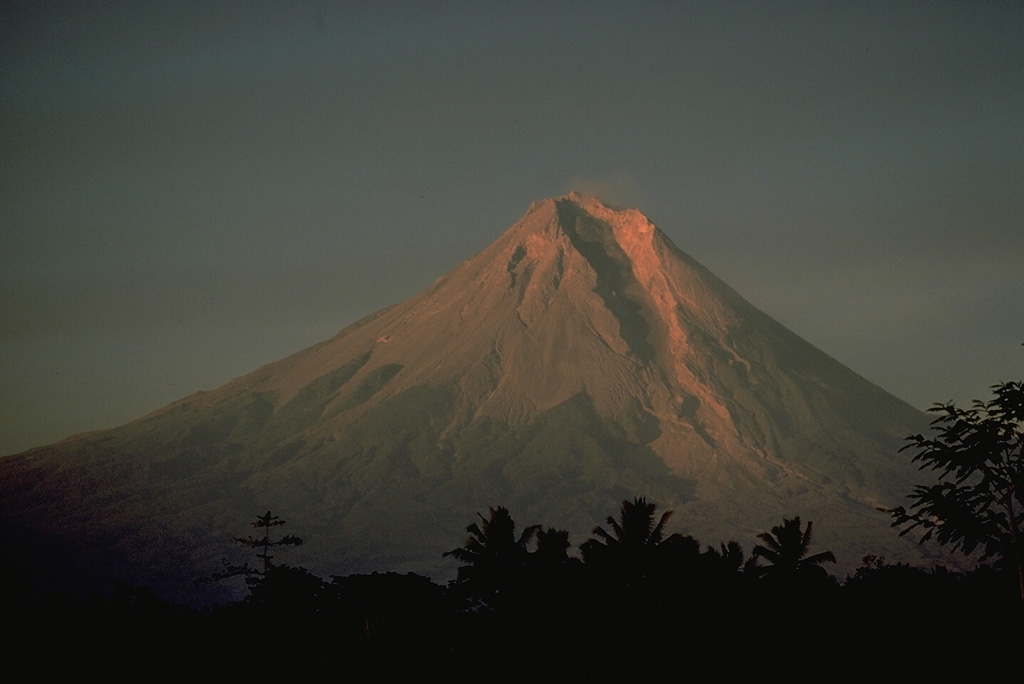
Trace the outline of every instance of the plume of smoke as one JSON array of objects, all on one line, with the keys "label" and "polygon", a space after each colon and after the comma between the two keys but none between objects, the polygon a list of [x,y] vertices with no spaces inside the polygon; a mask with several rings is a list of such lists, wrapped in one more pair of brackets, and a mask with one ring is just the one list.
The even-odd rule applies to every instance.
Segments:
[{"label": "plume of smoke", "polygon": [[642,193],[638,184],[633,177],[626,173],[620,173],[611,175],[595,176],[576,176],[569,179],[567,191],[572,190],[596,197],[606,204],[618,207],[640,207],[644,205]]}]

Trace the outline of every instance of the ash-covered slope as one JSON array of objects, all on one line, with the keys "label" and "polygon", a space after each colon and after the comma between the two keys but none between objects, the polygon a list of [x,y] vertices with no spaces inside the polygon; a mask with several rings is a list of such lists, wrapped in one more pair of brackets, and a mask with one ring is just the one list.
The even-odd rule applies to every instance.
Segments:
[{"label": "ash-covered slope", "polygon": [[206,393],[192,395],[133,423],[0,460],[0,512],[13,526],[24,554],[106,574],[113,572],[163,588],[169,579],[206,575],[256,514],[272,508],[308,543],[284,560],[329,574],[376,570],[413,571],[441,576],[454,570],[440,553],[460,544],[465,525],[489,505],[506,505],[521,525],[537,523],[568,529],[577,545],[627,497],[642,495],[677,511],[672,523],[710,545],[733,538],[750,548],[757,534],[795,514],[814,521],[819,545],[832,549],[848,571],[868,552],[906,560],[920,551],[897,536],[877,506],[895,506],[920,475],[895,454],[905,436],[924,427],[924,415],[851,372],[759,311],[680,250],[638,210],[618,210],[576,193],[538,203],[494,243],[413,298],[364,318],[329,340]]}]

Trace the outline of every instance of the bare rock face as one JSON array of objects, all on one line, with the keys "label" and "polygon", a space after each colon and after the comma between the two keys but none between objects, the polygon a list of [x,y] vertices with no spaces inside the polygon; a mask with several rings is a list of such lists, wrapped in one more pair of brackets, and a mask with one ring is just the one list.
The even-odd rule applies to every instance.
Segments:
[{"label": "bare rock face", "polygon": [[506,505],[521,526],[537,523],[568,530],[577,545],[625,499],[641,495],[674,512],[673,528],[711,545],[734,539],[749,549],[758,534],[796,515],[815,522],[816,545],[836,553],[840,577],[871,553],[893,560],[920,560],[921,547],[898,536],[878,507],[894,507],[922,476],[897,452],[907,435],[925,429],[925,415],[863,379],[763,314],[678,248],[638,210],[613,208],[575,193],[537,203],[499,239],[414,298],[370,315],[326,341],[208,392],[192,395],[121,428],[81,436],[0,460],[0,514],[13,531],[10,553],[41,563],[29,571],[53,579],[124,579],[184,595],[194,579],[215,570],[256,514],[272,509],[307,543],[277,560],[329,575],[382,570],[450,576],[456,567],[440,554],[461,544],[465,526],[489,506]]}]

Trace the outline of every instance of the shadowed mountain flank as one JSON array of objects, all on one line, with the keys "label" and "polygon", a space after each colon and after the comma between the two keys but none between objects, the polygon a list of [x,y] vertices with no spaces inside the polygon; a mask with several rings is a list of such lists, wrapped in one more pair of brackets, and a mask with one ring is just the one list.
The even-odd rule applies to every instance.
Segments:
[{"label": "shadowed mountain flank", "polygon": [[197,393],[116,429],[82,435],[0,460],[0,512],[14,533],[10,553],[36,563],[25,571],[58,582],[70,576],[125,579],[186,593],[230,551],[230,542],[258,510],[281,511],[307,543],[290,552],[290,561],[327,574],[389,570],[451,576],[456,564],[440,554],[457,543],[472,512],[506,505],[524,525],[537,523],[569,530],[576,545],[624,499],[643,495],[676,512],[672,524],[712,545],[732,538],[746,545],[784,516],[814,520],[818,542],[836,552],[840,568],[851,569],[869,552],[895,560],[919,558],[922,549],[895,534],[880,506],[896,506],[920,474],[896,454],[906,435],[925,429],[924,415],[855,374],[761,312],[681,250],[638,210],[612,208],[593,198],[574,193],[536,203],[492,244],[413,297],[357,321],[332,338],[207,392]]},{"label": "shadowed mountain flank", "polygon": [[634,276],[631,261],[616,241],[612,228],[607,224],[582,211],[577,204],[569,200],[561,200],[556,203],[559,222],[574,249],[585,259],[595,275],[596,282],[593,291],[600,296],[606,308],[618,320],[618,334],[627,343],[629,350],[643,362],[649,364],[654,361],[654,353],[649,339],[650,327],[644,316],[640,299],[645,294]]}]

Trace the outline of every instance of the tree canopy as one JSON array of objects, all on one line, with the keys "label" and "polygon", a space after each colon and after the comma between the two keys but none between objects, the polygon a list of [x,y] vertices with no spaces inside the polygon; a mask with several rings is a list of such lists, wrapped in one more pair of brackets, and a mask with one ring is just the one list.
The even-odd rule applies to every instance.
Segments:
[{"label": "tree canopy", "polygon": [[768,566],[753,566],[755,573],[760,576],[789,580],[805,575],[827,575],[821,567],[824,562],[836,563],[836,559],[833,553],[828,551],[808,555],[812,537],[812,522],[808,521],[802,530],[800,516],[792,519],[784,519],[782,526],[774,526],[770,532],[763,533],[757,536],[764,544],[755,546],[752,551],[752,558],[764,558],[769,564]]},{"label": "tree canopy", "polygon": [[1016,571],[1021,597],[1024,601],[1024,541],[1021,528],[1024,511],[1024,455],[1022,449],[1024,430],[1024,382],[1007,382],[993,386],[995,397],[987,402],[976,400],[970,408],[959,408],[953,403],[937,404],[929,411],[939,416],[931,423],[935,436],[911,435],[904,449],[917,449],[913,459],[921,468],[938,471],[938,483],[917,485],[909,496],[913,501],[909,508],[899,507],[892,510],[894,525],[902,528],[901,535],[923,529],[921,542],[931,539],[969,554],[980,548],[982,560],[991,559]]},{"label": "tree canopy", "polygon": [[460,580],[473,582],[477,584],[494,588],[522,569],[526,562],[529,544],[541,529],[540,525],[527,526],[517,538],[515,532],[515,523],[507,509],[503,507],[491,507],[487,518],[478,513],[481,520],[480,524],[473,523],[466,527],[468,535],[463,546],[444,553],[443,556],[452,556],[467,565],[459,569]]}]

